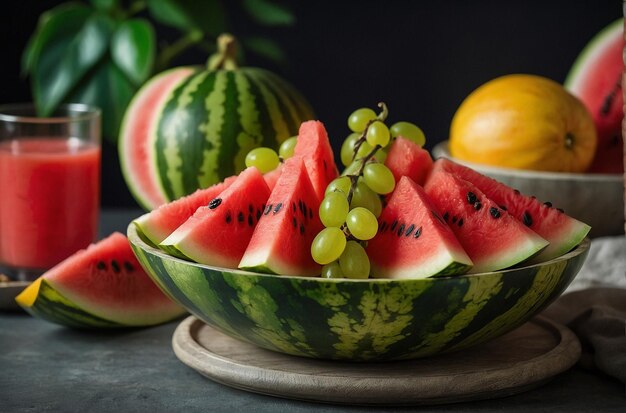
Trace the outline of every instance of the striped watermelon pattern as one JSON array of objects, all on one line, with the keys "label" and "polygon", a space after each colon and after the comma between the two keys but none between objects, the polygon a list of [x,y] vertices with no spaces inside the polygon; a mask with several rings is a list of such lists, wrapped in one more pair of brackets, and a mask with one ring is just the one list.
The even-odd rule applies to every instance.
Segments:
[{"label": "striped watermelon pattern", "polygon": [[[137,108],[133,106],[134,101],[140,104],[143,89],[139,91],[128,110],[121,130],[120,155],[127,183],[142,205],[149,210],[159,205],[158,199],[165,203],[191,193],[200,188],[205,188],[245,169],[245,156],[251,149],[261,146],[276,148],[286,139],[297,134],[301,122],[314,118],[312,110],[306,101],[290,84],[267,70],[256,68],[241,68],[234,70],[193,70],[173,86],[162,87],[167,97],[153,109],[158,113],[142,113],[141,107]],[[148,172],[141,170],[134,170],[130,166],[134,163],[123,159],[128,156],[133,156],[124,141],[137,140],[132,136],[146,132],[145,142],[133,143],[145,145],[144,155],[150,158],[153,184],[160,196],[149,199],[141,195],[143,191],[132,188],[137,185],[145,185],[139,177]],[[150,115],[152,124],[147,133],[144,128],[135,127],[137,123],[133,118]]]},{"label": "striped watermelon pattern", "polygon": [[585,241],[571,252],[559,258],[540,265],[484,274],[452,277],[394,280],[349,280],[296,277],[284,277],[208,267],[173,258],[146,244],[138,236],[132,224],[127,232],[134,251],[145,270],[167,294],[201,320],[231,336],[273,351],[312,358],[361,361],[410,359],[463,349],[501,335],[524,323],[558,297],[579,271],[589,250],[589,240]]}]

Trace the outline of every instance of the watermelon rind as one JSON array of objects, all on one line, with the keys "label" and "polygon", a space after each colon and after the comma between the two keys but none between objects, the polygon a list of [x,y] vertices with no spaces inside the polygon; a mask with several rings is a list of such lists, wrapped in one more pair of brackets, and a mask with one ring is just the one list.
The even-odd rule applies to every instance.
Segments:
[{"label": "watermelon rind", "polygon": [[576,95],[579,89],[582,85],[583,80],[589,76],[587,72],[590,63],[596,61],[599,56],[605,53],[605,49],[609,43],[623,32],[624,23],[622,19],[618,19],[607,26],[595,35],[585,47],[576,59],[564,82],[565,87]]},{"label": "watermelon rind", "polygon": [[587,239],[574,250],[556,259],[535,265],[495,272],[451,277],[394,280],[386,279],[331,279],[296,276],[278,276],[239,270],[232,270],[188,262],[172,257],[145,243],[138,237],[135,226],[129,225],[128,236],[133,249],[146,272],[180,304],[201,320],[228,335],[276,352],[312,358],[357,361],[377,361],[409,359],[460,350],[497,337],[517,327],[538,313],[558,297],[576,275],[588,254],[590,243]]}]

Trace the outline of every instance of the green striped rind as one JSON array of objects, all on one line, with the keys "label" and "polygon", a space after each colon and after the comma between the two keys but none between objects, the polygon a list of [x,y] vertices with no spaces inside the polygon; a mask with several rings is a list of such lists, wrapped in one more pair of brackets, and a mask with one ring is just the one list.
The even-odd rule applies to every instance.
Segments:
[{"label": "green striped rind", "polygon": [[244,68],[234,71],[203,71],[190,76],[172,92],[161,113],[155,145],[155,160],[162,187],[168,198],[172,200],[191,193],[198,188],[205,188],[245,169],[245,156],[252,149],[259,146],[266,146],[276,148],[286,139],[297,134],[301,122],[314,118],[310,108],[303,98],[289,84],[267,71],[253,68]]},{"label": "green striped rind", "polygon": [[415,358],[465,348],[501,335],[525,322],[556,298],[575,276],[588,252],[589,240],[585,241],[575,250],[558,259],[539,265],[485,274],[421,279],[387,280],[345,280],[267,275],[235,270],[220,269],[187,262],[171,257],[141,242],[131,224],[129,228],[129,239],[146,270],[169,295],[203,321],[225,333],[268,349],[294,355],[326,359],[367,360],[389,360]]},{"label": "green striped rind", "polygon": [[127,325],[105,319],[92,314],[79,307],[64,297],[59,293],[44,279],[42,279],[39,286],[39,291],[36,300],[29,306],[22,306],[27,312],[36,317],[55,323],[71,327],[80,328],[111,328],[130,327]]}]

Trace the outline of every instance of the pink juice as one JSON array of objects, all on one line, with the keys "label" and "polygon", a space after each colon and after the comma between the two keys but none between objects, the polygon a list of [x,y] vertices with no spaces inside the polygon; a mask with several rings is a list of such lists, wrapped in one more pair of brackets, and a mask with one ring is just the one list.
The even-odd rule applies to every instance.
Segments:
[{"label": "pink juice", "polygon": [[95,240],[97,232],[99,204],[100,158],[100,146],[81,142],[77,139],[31,138],[0,142],[0,262],[14,267],[46,269],[51,267],[78,250],[85,247]]}]

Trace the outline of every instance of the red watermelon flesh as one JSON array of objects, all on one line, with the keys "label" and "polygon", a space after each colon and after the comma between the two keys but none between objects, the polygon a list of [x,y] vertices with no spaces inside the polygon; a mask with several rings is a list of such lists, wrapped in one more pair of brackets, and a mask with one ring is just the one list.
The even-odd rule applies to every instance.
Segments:
[{"label": "red watermelon flesh", "polygon": [[263,211],[270,192],[261,173],[253,166],[243,171],[231,185],[205,206],[198,208],[194,214],[162,242],[158,246],[175,255],[184,257],[200,263],[228,268],[236,268],[246,248]]},{"label": "red watermelon flesh", "polygon": [[219,183],[204,189],[198,189],[193,193],[166,204],[162,205],[148,214],[142,216],[134,221],[140,233],[144,235],[151,242],[155,245],[158,245],[189,218],[193,215],[196,210],[202,206],[207,206],[210,201],[215,198],[227,188],[236,180],[236,176],[232,176]]},{"label": "red watermelon flesh", "polygon": [[444,158],[437,160],[434,165],[433,173],[444,171],[455,175],[460,178],[470,182],[498,205],[506,208],[507,212],[545,239],[551,243],[541,253],[532,259],[533,262],[547,261],[568,252],[582,241],[590,231],[590,226],[567,215],[561,210],[554,207],[549,202],[544,203],[531,196],[525,196],[514,189],[489,177],[483,175],[478,172]]},{"label": "red watermelon flesh", "polygon": [[239,264],[239,268],[255,271],[285,275],[306,276],[320,275],[321,267],[313,261],[310,251],[312,241],[322,228],[318,213],[320,202],[317,197],[302,159],[294,157],[287,160],[283,167],[283,171],[267,202],[267,206],[256,228],[244,255]]},{"label": "red watermelon flesh", "polygon": [[418,184],[423,186],[430,171],[432,169],[433,161],[429,153],[418,145],[411,141],[401,137],[397,137],[391,146],[389,152],[385,161],[385,165],[390,169],[396,181],[399,182],[402,176],[406,176],[410,178]]},{"label": "red watermelon flesh", "polygon": [[188,67],[183,67],[166,71],[150,80],[144,87],[144,93],[138,94],[131,102],[122,124],[120,142],[119,148],[121,167],[130,190],[144,209],[151,210],[167,202],[167,198],[162,188],[158,187],[156,183],[160,181],[155,164],[150,161],[154,156],[149,152],[154,150],[153,142],[156,138],[156,122],[154,117],[159,115],[170,96],[170,92],[174,89],[196,69]]},{"label": "red watermelon flesh", "polygon": [[566,87],[583,102],[592,115],[597,130],[598,142],[595,156],[589,171],[599,173],[623,173],[624,169],[623,158],[623,143],[622,130],[623,108],[622,75],[624,71],[623,53],[624,49],[623,20],[619,19],[607,27],[595,36],[584,49],[576,60],[565,82]]},{"label": "red watermelon flesh", "polygon": [[472,262],[449,227],[440,216],[435,206],[420,186],[405,176],[400,179],[379,219],[379,233],[368,243],[367,250],[371,265],[370,276],[378,278],[424,278],[434,276],[456,275],[464,273],[471,268]]},{"label": "red watermelon flesh", "polygon": [[338,176],[338,171],[334,161],[334,157],[327,133],[323,124],[318,121],[306,121],[301,124],[294,153],[294,157],[302,157],[305,163],[305,166],[318,199],[323,199],[327,185]]},{"label": "red watermelon flesh", "polygon": [[277,168],[271,171],[264,174],[264,178],[271,192],[275,186],[282,172],[283,166],[281,163]]},{"label": "red watermelon flesh", "polygon": [[183,314],[184,310],[168,298],[147,275],[137,260],[126,237],[116,232],[97,243],[77,252],[41,276],[62,296],[93,315],[126,325],[148,325],[161,323],[175,318]]},{"label": "red watermelon flesh", "polygon": [[474,264],[471,273],[495,271],[513,266],[537,254],[547,246],[548,242],[513,217],[471,183],[441,170],[434,170],[430,175],[425,186],[426,192],[442,215],[443,219],[447,222]]}]

